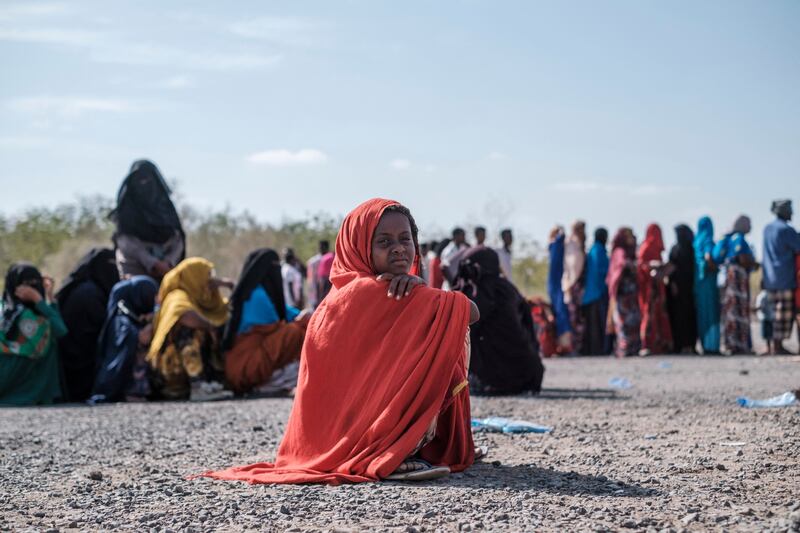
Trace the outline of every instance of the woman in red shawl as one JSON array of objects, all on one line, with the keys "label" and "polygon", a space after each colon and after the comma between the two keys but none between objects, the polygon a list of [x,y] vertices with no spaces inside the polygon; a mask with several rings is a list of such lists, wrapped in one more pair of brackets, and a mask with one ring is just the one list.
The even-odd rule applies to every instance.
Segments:
[{"label": "woman in red shawl", "polygon": [[336,251],[331,273],[332,289],[310,319],[301,358],[297,393],[285,433],[274,463],[261,463],[203,474],[210,477],[255,483],[362,482],[384,479],[429,479],[465,469],[474,462],[475,450],[471,434],[469,393],[467,387],[468,325],[478,319],[477,307],[463,294],[429,288],[421,278],[410,274],[418,259],[417,229],[409,211],[394,200],[372,199],[355,208],[344,220],[336,242]]},{"label": "woman in red shawl", "polygon": [[640,336],[642,340],[642,348],[639,355],[648,355],[652,353],[661,354],[668,353],[672,346],[672,338],[671,329],[666,307],[666,287],[664,281],[669,265],[665,265],[662,260],[662,254],[665,249],[660,228],[657,224],[653,223],[647,227],[645,239],[638,251],[638,268],[639,300],[642,317]]},{"label": "woman in red shawl", "polygon": [[615,355],[619,358],[637,354],[640,348],[640,331],[641,317],[638,299],[638,290],[636,263],[636,239],[631,228],[622,227],[617,232],[612,242],[612,251],[607,278],[607,283],[609,290],[609,311],[607,321],[607,332],[615,335]]}]

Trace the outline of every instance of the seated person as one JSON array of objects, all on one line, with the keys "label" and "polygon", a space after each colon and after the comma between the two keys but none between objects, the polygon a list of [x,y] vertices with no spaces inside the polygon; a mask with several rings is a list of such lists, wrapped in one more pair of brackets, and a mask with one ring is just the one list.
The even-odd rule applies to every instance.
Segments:
[{"label": "seated person", "polygon": [[490,248],[477,247],[470,250],[460,263],[455,287],[476,303],[482,319],[470,328],[471,345],[470,391],[477,394],[515,394],[525,392],[540,393],[544,369],[539,354],[530,305],[517,290],[501,273],[498,254]]},{"label": "seated person", "polygon": [[118,193],[116,208],[112,212],[110,218],[117,225],[113,238],[120,277],[127,277],[135,275],[147,275],[159,280],[185,257],[185,235],[176,209],[170,197],[171,192],[159,170],[151,161],[140,160],[134,162]]},{"label": "seated person", "polygon": [[62,365],[66,400],[72,402],[83,402],[90,397],[96,369],[95,354],[99,335],[106,318],[106,307],[112,287],[120,280],[113,250],[106,248],[93,248],[81,260],[65,281],[63,286],[56,295],[62,317],[68,329],[68,333],[59,340],[59,352]]},{"label": "seated person", "polygon": [[0,405],[34,405],[51,404],[62,396],[59,378],[59,367],[57,339],[65,335],[67,330],[53,298],[53,279],[43,277],[36,267],[28,263],[16,263],[10,267],[5,279],[2,307],[2,321],[0,325]]},{"label": "seated person", "polygon": [[[273,395],[292,392],[296,386],[299,361],[309,315],[305,314],[301,317],[298,309],[285,305],[280,258],[274,250],[264,248],[254,251],[247,257],[239,279],[231,296],[232,317],[226,326],[222,344],[225,355],[225,374],[228,383],[236,393],[254,392]],[[273,381],[273,374],[281,370],[280,375]]]},{"label": "seated person", "polygon": [[158,294],[157,301],[160,306],[153,319],[153,337],[147,357],[147,361],[152,370],[152,387],[156,397],[168,399],[190,399],[194,401],[223,399],[231,396],[230,391],[223,390],[221,382],[223,366],[217,331],[229,318],[228,306],[220,291],[221,286],[232,288],[233,282],[215,277],[213,263],[201,258],[188,258],[181,262],[163,278]]},{"label": "seated person", "polygon": [[97,346],[97,371],[91,398],[91,403],[123,401],[140,401],[146,399],[150,394],[146,359],[152,335],[152,317],[158,286],[152,278],[145,276],[134,276],[116,284],[111,293],[107,308],[107,316]]},{"label": "seated person", "polygon": [[274,463],[261,463],[203,474],[217,479],[240,480],[256,483],[361,482],[389,479],[430,479],[466,469],[474,462],[475,450],[472,438],[467,380],[469,324],[478,320],[477,307],[461,293],[428,288],[422,279],[410,273],[418,261],[417,229],[409,210],[392,200],[374,199],[361,204],[346,217],[339,232],[331,275],[332,288],[310,320],[301,359],[298,387],[288,425]]}]

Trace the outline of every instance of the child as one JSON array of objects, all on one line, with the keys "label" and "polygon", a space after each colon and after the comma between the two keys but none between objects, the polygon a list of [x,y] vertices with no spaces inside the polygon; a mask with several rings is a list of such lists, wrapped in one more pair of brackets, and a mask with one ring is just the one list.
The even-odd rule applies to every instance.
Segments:
[{"label": "child", "polygon": [[310,320],[302,353],[295,402],[275,462],[256,464],[203,474],[210,477],[255,483],[362,482],[384,479],[415,480],[431,479],[466,469],[474,462],[475,450],[471,434],[467,380],[468,350],[468,325],[478,320],[477,307],[463,294],[430,288],[415,274],[418,257],[417,229],[409,210],[392,200],[375,199],[362,203],[345,218],[337,238],[331,275],[332,289]]},{"label": "child", "polygon": [[754,310],[761,323],[761,334],[767,345],[767,350],[759,355],[774,355],[772,336],[773,338],[773,309],[769,302],[768,292],[763,287],[762,281],[762,288],[756,298]]}]

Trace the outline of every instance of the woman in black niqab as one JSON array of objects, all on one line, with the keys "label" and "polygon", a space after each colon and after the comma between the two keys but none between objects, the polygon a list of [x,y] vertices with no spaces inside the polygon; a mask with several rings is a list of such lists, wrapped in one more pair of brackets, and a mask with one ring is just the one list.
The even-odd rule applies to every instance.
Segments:
[{"label": "woman in black niqab", "polygon": [[107,248],[93,248],[81,259],[76,267],[69,275],[56,296],[63,319],[68,329],[68,333],[58,341],[64,377],[65,394],[68,401],[80,402],[89,398],[95,375],[95,353],[98,338],[106,317],[106,307],[111,289],[119,280],[119,276],[114,258],[114,251]]},{"label": "woman in black niqab", "polygon": [[693,245],[694,235],[690,227],[682,224],[675,227],[677,243],[670,249],[669,262],[674,268],[674,272],[669,276],[669,285],[667,291],[667,307],[674,344],[673,348],[675,353],[696,353],[695,347],[697,340],[697,323],[694,297],[693,293],[695,273],[695,253]]},{"label": "woman in black niqab", "polygon": [[18,318],[26,308],[34,309],[33,304],[23,301],[15,295],[16,288],[23,284],[30,286],[38,291],[43,299],[45,296],[44,281],[41,273],[33,264],[25,262],[20,262],[12,265],[7,272],[4,285],[2,321],[0,324],[0,328],[6,336],[11,337]]},{"label": "woman in black niqab", "polygon": [[171,268],[185,258],[185,234],[176,209],[170,197],[171,191],[155,164],[147,160],[139,160],[134,162],[118,193],[116,206],[109,217],[117,226],[113,239],[117,249],[117,258],[121,275],[150,275],[160,279]]},{"label": "woman in black niqab", "polygon": [[253,251],[247,256],[239,278],[230,297],[231,307],[231,317],[225,327],[222,343],[222,349],[226,351],[232,348],[241,321],[244,304],[258,285],[262,286],[274,305],[280,320],[286,321],[286,307],[283,290],[280,258],[276,251],[266,248],[261,248]]},{"label": "woman in black niqab", "polygon": [[544,370],[538,351],[530,305],[510,282],[500,275],[499,257],[495,251],[484,247],[477,247],[461,260],[455,286],[477,304],[482,318],[470,328],[471,347],[470,378],[470,389],[477,394],[514,394],[529,391],[535,393],[540,393]]}]

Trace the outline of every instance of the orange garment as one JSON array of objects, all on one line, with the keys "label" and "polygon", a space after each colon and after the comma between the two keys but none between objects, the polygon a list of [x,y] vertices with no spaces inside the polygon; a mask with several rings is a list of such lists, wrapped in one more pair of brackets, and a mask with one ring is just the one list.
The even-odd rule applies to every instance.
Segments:
[{"label": "orange garment", "polygon": [[467,468],[474,461],[474,444],[471,436],[465,343],[470,313],[469,300],[462,294],[418,286],[402,300],[387,297],[388,283],[377,280],[371,259],[371,238],[384,210],[397,202],[375,198],[360,205],[346,217],[339,232],[331,275],[333,289],[311,317],[301,358],[297,393],[287,427],[274,463],[260,463],[203,474],[210,477],[256,483],[357,482],[376,481],[389,475],[414,451],[435,419],[437,423],[435,437],[418,454],[435,465],[448,465],[454,472]]},{"label": "orange garment", "polygon": [[245,393],[269,381],[274,371],[300,359],[307,321],[290,322],[279,322],[267,325],[254,326],[248,331],[237,336],[231,350],[225,354],[225,371],[226,381],[236,393]]}]

